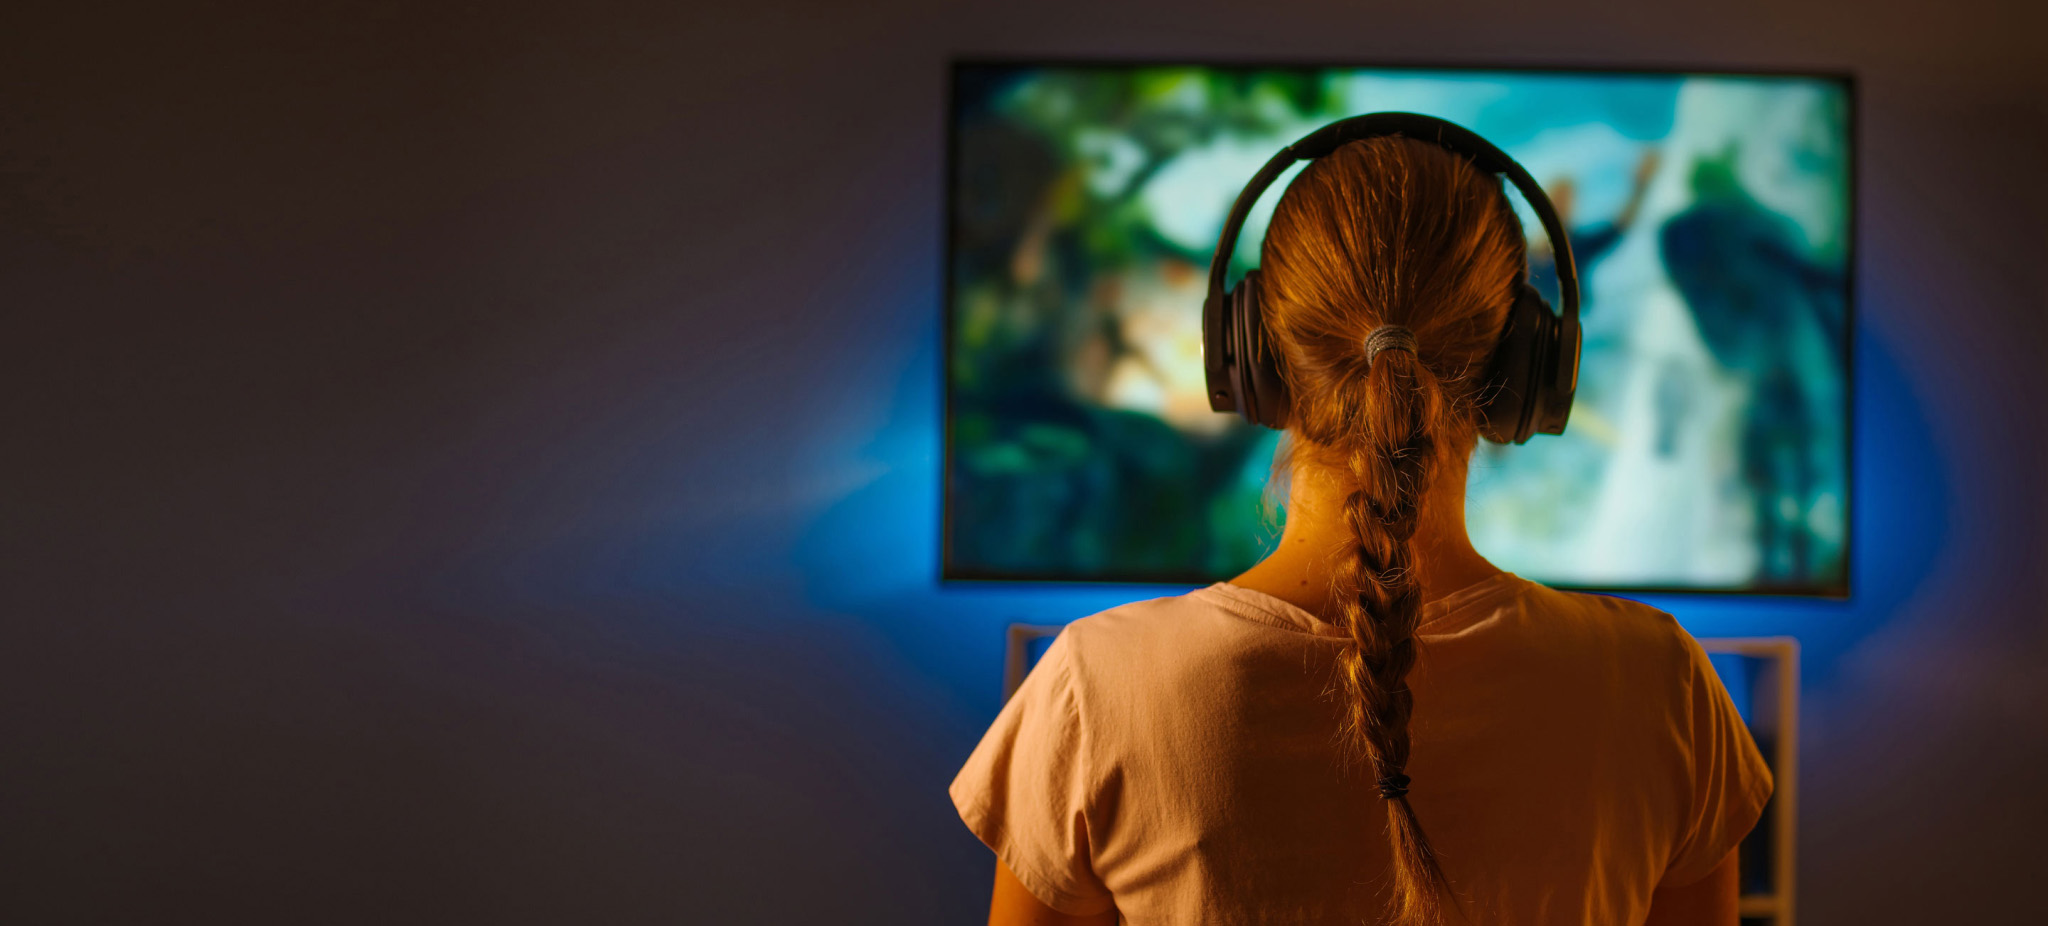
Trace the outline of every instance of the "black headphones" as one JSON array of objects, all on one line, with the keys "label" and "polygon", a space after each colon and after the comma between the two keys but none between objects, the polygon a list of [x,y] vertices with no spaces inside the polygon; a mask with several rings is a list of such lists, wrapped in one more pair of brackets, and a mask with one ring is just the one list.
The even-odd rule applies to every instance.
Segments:
[{"label": "black headphones", "polygon": [[1262,193],[1295,161],[1316,159],[1353,140],[1398,135],[1432,142],[1513,183],[1536,213],[1552,244],[1563,311],[1556,314],[1524,276],[1489,366],[1482,396],[1482,435],[1495,442],[1521,444],[1537,433],[1562,434],[1576,388],[1582,335],[1579,318],[1580,288],[1568,238],[1546,193],[1517,162],[1470,130],[1441,119],[1413,113],[1383,112],[1342,119],[1316,130],[1279,152],[1255,174],[1236,200],[1225,223],[1213,260],[1203,314],[1203,354],[1206,380],[1212,411],[1237,413],[1253,423],[1277,429],[1285,427],[1291,403],[1278,356],[1268,341],[1261,309],[1258,269],[1251,271],[1234,287],[1225,289],[1228,266],[1244,220]]}]

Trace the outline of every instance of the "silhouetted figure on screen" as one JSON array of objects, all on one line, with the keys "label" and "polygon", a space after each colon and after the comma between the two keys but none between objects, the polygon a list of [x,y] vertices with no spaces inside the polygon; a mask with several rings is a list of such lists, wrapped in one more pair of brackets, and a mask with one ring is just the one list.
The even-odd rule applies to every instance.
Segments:
[{"label": "silhouetted figure on screen", "polygon": [[1813,575],[1812,531],[1808,519],[1823,483],[1820,457],[1831,449],[1817,444],[1818,404],[1808,384],[1817,377],[1839,377],[1835,352],[1814,347],[1839,344],[1843,326],[1844,299],[1842,275],[1808,258],[1798,227],[1788,218],[1765,207],[1744,190],[1732,170],[1732,155],[1701,161],[1693,173],[1694,204],[1667,220],[1658,234],[1665,269],[1691,310],[1701,338],[1721,367],[1742,376],[1751,386],[1741,432],[1740,466],[1753,495],[1760,563],[1759,578],[1766,583],[1797,584]]},{"label": "silhouetted figure on screen", "polygon": [[[1554,208],[1571,237],[1573,257],[1581,280],[1589,279],[1593,269],[1612,253],[1635,222],[1650,182],[1660,162],[1660,154],[1652,148],[1638,160],[1628,198],[1613,220],[1582,225],[1574,225],[1576,206],[1576,186],[1569,177],[1558,177],[1545,186]],[[1531,251],[1530,276],[1532,285],[1552,299],[1558,299],[1555,259],[1548,243]],[[1581,315],[1591,310],[1592,294],[1590,288],[1581,292]]]}]

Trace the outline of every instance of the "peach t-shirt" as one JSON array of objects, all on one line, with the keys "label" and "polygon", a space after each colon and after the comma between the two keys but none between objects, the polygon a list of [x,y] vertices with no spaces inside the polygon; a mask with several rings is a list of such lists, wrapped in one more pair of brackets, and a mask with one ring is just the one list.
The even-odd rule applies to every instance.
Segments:
[{"label": "peach t-shirt", "polygon": [[[1339,774],[1334,743],[1337,705],[1326,693],[1343,631],[1282,600],[1225,582],[1183,595],[1133,603],[1078,620],[1063,630],[998,717],[949,789],[963,820],[1042,902],[1071,914],[1097,913],[1115,906],[1128,923],[1357,924],[1381,919],[1389,867],[1384,805],[1367,773]],[[1457,900],[1452,919],[1484,924],[1637,923],[1644,919],[1653,888],[1698,880],[1710,871],[1757,821],[1773,785],[1769,772],[1700,646],[1668,614],[1628,600],[1559,591],[1504,573],[1425,605],[1416,670],[1410,801],[1439,854]]]}]

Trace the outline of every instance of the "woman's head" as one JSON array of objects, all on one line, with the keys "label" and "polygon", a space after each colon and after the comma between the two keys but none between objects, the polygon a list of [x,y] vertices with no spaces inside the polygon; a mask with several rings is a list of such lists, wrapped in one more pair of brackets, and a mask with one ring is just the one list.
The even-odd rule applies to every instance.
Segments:
[{"label": "woman's head", "polygon": [[1419,347],[1412,354],[1382,353],[1380,361],[1429,373],[1442,392],[1441,426],[1450,449],[1469,445],[1476,436],[1483,375],[1526,267],[1524,238],[1497,176],[1480,170],[1461,156],[1426,142],[1396,136],[1349,143],[1313,162],[1288,187],[1266,232],[1261,261],[1262,308],[1272,340],[1280,352],[1293,403],[1289,421],[1301,452],[1342,448],[1370,421],[1361,404],[1386,391],[1370,388],[1363,341],[1379,325],[1398,325],[1412,332]]},{"label": "woman's head", "polygon": [[[1345,488],[1343,515],[1353,543],[1333,568],[1342,621],[1353,636],[1338,662],[1335,682],[1346,711],[1339,738],[1348,756],[1372,772],[1387,803],[1395,861],[1395,907],[1399,922],[1424,924],[1439,919],[1447,885],[1405,794],[1413,697],[1405,681],[1416,660],[1415,634],[1422,602],[1413,538],[1432,479],[1449,463],[1461,464],[1477,438],[1488,364],[1525,271],[1525,241],[1497,176],[1436,145],[1395,136],[1351,142],[1310,164],[1286,190],[1267,229],[1261,260],[1262,310],[1292,398],[1289,427],[1294,464],[1322,470]],[[1377,328],[1392,325],[1412,332],[1414,349],[1390,348],[1369,357],[1365,344]]]}]

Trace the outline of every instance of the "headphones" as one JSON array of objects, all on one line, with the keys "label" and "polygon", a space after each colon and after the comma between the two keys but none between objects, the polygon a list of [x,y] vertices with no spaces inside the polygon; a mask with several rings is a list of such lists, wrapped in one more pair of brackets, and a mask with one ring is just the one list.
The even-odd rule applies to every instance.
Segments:
[{"label": "headphones", "polygon": [[1580,287],[1567,236],[1547,195],[1519,164],[1477,134],[1448,121],[1415,113],[1383,112],[1342,119],[1314,131],[1279,152],[1258,171],[1237,198],[1225,222],[1212,263],[1203,314],[1203,358],[1211,410],[1237,413],[1253,423],[1277,429],[1285,428],[1291,403],[1278,355],[1268,338],[1261,307],[1259,270],[1251,270],[1235,287],[1225,288],[1227,269],[1243,224],[1259,196],[1295,161],[1317,159],[1354,140],[1400,135],[1430,141],[1513,183],[1534,211],[1552,243],[1563,311],[1556,314],[1523,274],[1503,332],[1489,364],[1481,400],[1483,436],[1499,444],[1522,444],[1536,433],[1561,434],[1565,428],[1577,382],[1582,337],[1579,317]]}]

